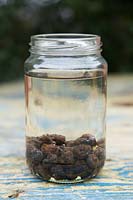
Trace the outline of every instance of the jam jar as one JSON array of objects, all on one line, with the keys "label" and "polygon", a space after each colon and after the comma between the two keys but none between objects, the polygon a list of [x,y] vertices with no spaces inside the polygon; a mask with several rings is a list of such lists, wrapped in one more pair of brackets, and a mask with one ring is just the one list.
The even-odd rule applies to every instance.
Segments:
[{"label": "jam jar", "polygon": [[59,183],[72,183],[81,182],[96,176],[104,165],[105,159],[105,141],[106,91],[107,63],[101,54],[101,45],[102,45],[100,36],[91,34],[43,34],[31,36],[30,49],[30,56],[25,62],[25,88],[26,110],[26,158],[30,171],[35,175],[44,180]]}]

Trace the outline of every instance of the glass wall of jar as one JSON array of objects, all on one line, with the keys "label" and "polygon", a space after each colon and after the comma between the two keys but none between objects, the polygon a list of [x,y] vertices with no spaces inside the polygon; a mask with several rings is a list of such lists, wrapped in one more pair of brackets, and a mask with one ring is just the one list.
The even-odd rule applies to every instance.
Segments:
[{"label": "glass wall of jar", "polygon": [[106,86],[107,64],[105,60],[101,55],[101,41],[100,36],[88,34],[43,34],[41,35],[36,35],[31,37],[30,57],[25,61],[25,80],[26,114],[26,155],[27,163],[32,173],[45,180],[53,182],[64,183],[71,183],[80,182],[96,176],[104,164],[105,158],[105,126],[106,104]]}]

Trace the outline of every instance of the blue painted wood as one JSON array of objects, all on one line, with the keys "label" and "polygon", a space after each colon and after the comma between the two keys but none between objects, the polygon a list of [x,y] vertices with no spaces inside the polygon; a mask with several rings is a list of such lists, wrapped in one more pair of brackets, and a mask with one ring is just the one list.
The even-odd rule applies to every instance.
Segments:
[{"label": "blue painted wood", "polygon": [[109,78],[108,112],[107,123],[107,160],[105,166],[99,176],[89,181],[79,184],[61,185],[44,182],[31,175],[25,163],[25,158],[24,154],[25,150],[25,140],[24,135],[25,131],[24,126],[24,104],[23,83],[15,83],[3,85],[0,86],[0,199],[12,199],[8,197],[12,197],[24,200],[42,200],[40,199],[51,200],[55,199],[60,200],[108,200],[129,200],[133,199],[133,165],[132,154],[133,146],[132,148],[133,116],[133,80],[132,76],[125,76],[121,77],[113,77]]}]

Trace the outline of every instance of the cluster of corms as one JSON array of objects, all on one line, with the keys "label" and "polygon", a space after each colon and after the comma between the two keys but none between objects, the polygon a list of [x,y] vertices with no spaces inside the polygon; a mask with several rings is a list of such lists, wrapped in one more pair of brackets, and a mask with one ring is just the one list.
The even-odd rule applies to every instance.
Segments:
[{"label": "cluster of corms", "polygon": [[97,141],[93,135],[89,134],[85,134],[75,140],[67,141],[64,136],[55,134],[50,134],[48,135],[43,135],[39,137],[27,137],[27,143],[26,152],[27,162],[32,173],[39,176],[46,180],[50,180],[52,177],[56,180],[73,180],[79,177],[82,179],[89,178],[97,175],[97,174],[104,164],[105,158],[105,143],[104,139]]}]

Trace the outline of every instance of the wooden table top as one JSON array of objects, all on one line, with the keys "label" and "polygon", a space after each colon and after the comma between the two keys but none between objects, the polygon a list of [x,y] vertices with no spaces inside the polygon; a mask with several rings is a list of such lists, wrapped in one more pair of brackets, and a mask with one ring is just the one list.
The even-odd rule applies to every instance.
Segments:
[{"label": "wooden table top", "polygon": [[49,200],[106,200],[129,200],[133,199],[133,161],[132,157],[133,151],[133,82],[133,75],[118,76],[117,75],[108,77],[108,95],[107,118],[107,158],[106,163],[101,173],[95,178],[87,182],[77,184],[63,185],[49,183],[39,180],[31,175],[25,163],[25,141],[24,134],[25,136],[24,119],[24,101],[23,82],[17,82],[0,85],[0,200],[14,198],[25,200],[42,200],[40,199]]}]

